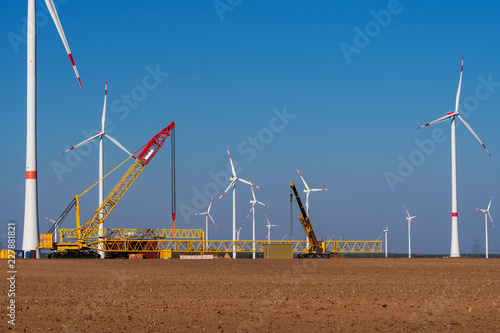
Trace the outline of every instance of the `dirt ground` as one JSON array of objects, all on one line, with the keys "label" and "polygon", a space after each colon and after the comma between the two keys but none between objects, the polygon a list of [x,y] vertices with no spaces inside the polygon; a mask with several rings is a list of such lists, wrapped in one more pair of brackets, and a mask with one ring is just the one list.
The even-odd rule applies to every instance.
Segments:
[{"label": "dirt ground", "polygon": [[[16,301],[16,326],[9,325],[6,310],[8,286],[5,282],[2,294],[2,315],[0,326],[4,331],[27,332],[178,332],[196,331],[217,332],[351,332],[421,332],[500,332],[500,259],[338,259],[250,260],[246,259],[178,260],[17,260]],[[7,270],[7,260],[1,260],[0,264]]]}]

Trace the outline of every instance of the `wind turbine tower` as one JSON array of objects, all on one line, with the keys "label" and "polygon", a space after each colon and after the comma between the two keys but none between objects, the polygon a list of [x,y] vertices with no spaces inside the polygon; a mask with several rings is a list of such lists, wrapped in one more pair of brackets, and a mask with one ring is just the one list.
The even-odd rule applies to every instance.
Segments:
[{"label": "wind turbine tower", "polygon": [[411,216],[405,206],[403,205],[405,210],[407,214],[406,220],[408,221],[408,249],[409,247],[408,253],[408,257],[411,258],[411,225],[412,219],[418,217],[416,216]]},{"label": "wind turbine tower", "polygon": [[[39,241],[38,208],[37,177],[37,149],[36,126],[37,100],[37,89],[36,66],[37,62],[36,45],[36,35],[37,31],[36,22],[36,0],[28,0],[27,29],[27,131],[26,154],[26,171],[25,194],[25,208],[23,238],[22,248],[24,252],[32,250],[36,250],[37,258],[39,257],[39,251],[36,247]],[[82,84],[71,52],[56,10],[52,0],[45,0],[46,4],[64,45],[81,88]]]},{"label": "wind turbine tower", "polygon": [[235,196],[236,198],[235,189],[236,181],[240,181],[241,182],[257,188],[262,189],[258,186],[253,184],[252,183],[245,180],[237,177],[231,157],[230,153],[226,145],[226,148],[230,162],[232,173],[230,177],[230,184],[217,200],[216,202],[220,200],[226,193],[230,188],[233,188],[233,233],[232,237],[233,243],[233,259],[236,259],[236,249],[235,245],[236,237],[236,219],[235,200],[236,202]]},{"label": "wind turbine tower", "polygon": [[455,120],[457,116],[474,136],[490,156],[491,158],[491,155],[485,146],[470,126],[460,115],[458,110],[461,88],[463,69],[463,55],[462,57],[462,62],[459,83],[456,96],[455,111],[453,112],[448,112],[447,115],[419,127],[417,129],[441,122],[451,119],[451,169],[452,191],[452,221],[451,244],[450,257],[460,257],[458,229],[458,215],[457,192],[456,149]]},{"label": "wind turbine tower", "polygon": [[210,203],[206,212],[193,214],[194,215],[201,216],[205,216],[206,218],[206,223],[205,236],[205,240],[209,240],[208,231],[208,217],[209,219],[209,216],[217,230],[217,226],[214,220],[210,214],[210,209],[212,204],[213,196],[210,201]]},{"label": "wind turbine tower", "polygon": [[476,210],[483,212],[485,215],[485,238],[486,254],[486,258],[488,258],[488,217],[489,217],[494,229],[496,229],[495,228],[490,212],[490,207],[492,202],[493,196],[492,196],[490,200],[490,202],[487,208],[485,209],[480,209],[476,208]]},{"label": "wind turbine tower", "polygon": [[253,232],[252,255],[252,256],[254,260],[256,256],[255,251],[255,206],[257,203],[268,208],[270,208],[269,206],[261,202],[256,200],[255,194],[252,186],[251,188],[252,196],[252,200],[249,201],[252,205],[250,210],[248,214],[247,215],[246,220],[249,216],[251,212],[252,213],[253,227]]},{"label": "wind turbine tower", "polygon": [[385,256],[387,259],[388,255],[388,251],[387,249],[388,245],[387,241],[388,243],[388,224],[386,228],[386,229],[383,230],[383,231],[385,235]]}]

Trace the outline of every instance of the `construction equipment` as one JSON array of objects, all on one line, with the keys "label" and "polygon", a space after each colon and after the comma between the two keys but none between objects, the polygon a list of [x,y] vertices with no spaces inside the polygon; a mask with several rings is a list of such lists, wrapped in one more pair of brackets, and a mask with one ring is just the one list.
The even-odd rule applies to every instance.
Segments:
[{"label": "construction equipment", "polygon": [[[54,227],[58,227],[69,211],[74,205],[76,213],[76,231],[74,241],[54,243],[49,245],[40,243],[37,248],[55,250],[56,252],[50,254],[48,258],[100,258],[99,254],[93,250],[102,246],[103,250],[106,242],[104,239],[105,234],[98,234],[99,238],[95,238],[95,233],[99,226],[106,218],[142,172],[156,154],[175,127],[175,123],[173,122],[157,134],[146,144],[136,159],[132,154],[130,157],[134,157],[135,161],[111,192],[96,211],[92,219],[84,224],[80,226],[79,202],[79,198],[94,186],[95,184],[80,195],[75,195],[74,199],[55,224]],[[172,210],[173,224],[175,228],[175,208],[173,206]],[[147,247],[156,244],[150,243]],[[174,228],[173,234],[175,238],[175,229]],[[172,199],[172,203],[175,203],[175,199]],[[134,232],[130,235],[134,236]]]},{"label": "construction equipment", "polygon": [[324,244],[320,244],[317,239],[313,230],[313,227],[305,210],[293,181],[292,180],[290,187],[294,194],[299,207],[302,214],[298,217],[303,227],[306,234],[309,245],[309,247],[305,249],[305,253],[298,254],[298,258],[330,258],[330,253],[325,251]]}]

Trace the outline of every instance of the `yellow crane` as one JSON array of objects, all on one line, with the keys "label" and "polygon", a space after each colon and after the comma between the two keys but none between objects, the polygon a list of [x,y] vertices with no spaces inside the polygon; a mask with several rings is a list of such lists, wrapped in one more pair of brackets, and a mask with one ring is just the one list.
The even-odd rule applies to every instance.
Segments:
[{"label": "yellow crane", "polygon": [[301,212],[301,215],[298,217],[303,227],[307,237],[309,244],[309,248],[306,248],[304,254],[299,254],[298,257],[301,258],[330,258],[330,253],[326,252],[324,247],[318,241],[313,230],[313,227],[305,210],[293,181],[292,180],[290,187],[293,191],[297,202]]},{"label": "yellow crane", "polygon": [[[100,258],[99,254],[91,249],[96,249],[96,243],[103,245],[102,236],[104,235],[99,235],[101,239],[97,239],[90,236],[95,234],[97,228],[106,218],[156,154],[163,144],[167,137],[169,137],[175,128],[175,123],[173,122],[157,134],[146,144],[131,166],[96,211],[92,219],[82,225],[80,222],[79,201],[79,197],[87,192],[90,188],[80,195],[75,195],[74,199],[58,220],[55,226],[59,224],[66,216],[70,209],[74,206],[76,215],[76,237],[75,241],[71,241],[55,243],[46,241],[47,234],[42,234],[40,243],[37,248],[54,250],[55,252],[50,254],[48,258]],[[173,206],[173,221],[175,224],[175,209]],[[172,233],[175,237],[175,228]]]}]

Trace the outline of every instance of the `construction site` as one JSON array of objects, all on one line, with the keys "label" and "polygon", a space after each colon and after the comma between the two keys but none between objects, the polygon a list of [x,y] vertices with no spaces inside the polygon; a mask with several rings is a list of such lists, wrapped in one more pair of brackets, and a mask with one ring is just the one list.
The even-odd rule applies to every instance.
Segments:
[{"label": "construction site", "polygon": [[[39,250],[52,251],[46,256],[51,259],[62,258],[126,258],[165,259],[178,258],[182,255],[203,256],[207,258],[232,253],[235,258],[251,254],[253,258],[259,257],[279,259],[290,258],[330,258],[331,255],[347,253],[382,253],[382,241],[318,241],[307,213],[293,181],[290,185],[291,193],[290,197],[292,206],[292,193],[295,198],[301,213],[298,217],[306,236],[306,241],[273,241],[269,238],[265,240],[207,240],[202,229],[175,229],[176,209],[175,176],[175,125],[173,121],[136,152],[137,157],[132,153],[120,166],[133,157],[133,163],[94,213],[92,219],[85,222],[80,220],[79,198],[119,167],[117,167],[80,195],[76,195],[48,232],[40,234]],[[103,227],[106,218],[118,204],[120,200],[129,190],[169,137],[171,138],[172,222],[172,229],[107,229]],[[74,208],[76,217],[76,229],[61,228],[62,223],[71,213]],[[237,180],[233,166],[233,178],[227,189],[234,188],[234,181]],[[37,251],[31,251],[28,256],[35,259]],[[233,165],[232,159],[229,155],[231,165]]]}]

